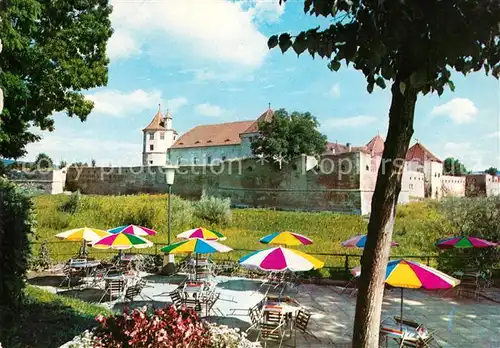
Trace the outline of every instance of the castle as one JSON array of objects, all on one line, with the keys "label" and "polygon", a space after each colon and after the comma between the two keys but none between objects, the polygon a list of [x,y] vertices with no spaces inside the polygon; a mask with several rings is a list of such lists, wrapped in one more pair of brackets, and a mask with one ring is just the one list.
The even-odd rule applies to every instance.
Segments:
[{"label": "castle", "polygon": [[[167,111],[164,117],[159,109],[151,122],[143,131],[143,166],[161,166],[167,163],[179,165],[208,165],[215,164],[229,160],[252,158],[251,143],[258,135],[258,122],[272,120],[274,112],[269,106],[257,119],[253,120],[196,126],[179,137],[177,132],[172,128],[172,115]],[[443,175],[443,161],[436,156],[422,144],[418,142],[408,149],[403,180],[403,189],[407,191],[412,198],[421,198],[425,197],[438,198],[444,195],[465,196],[465,177],[447,176]],[[384,147],[384,140],[380,135],[376,135],[365,146],[354,146],[328,142],[324,155],[337,155],[354,152],[360,152],[362,158],[368,162],[365,167],[370,174],[376,176],[379,168]]]}]

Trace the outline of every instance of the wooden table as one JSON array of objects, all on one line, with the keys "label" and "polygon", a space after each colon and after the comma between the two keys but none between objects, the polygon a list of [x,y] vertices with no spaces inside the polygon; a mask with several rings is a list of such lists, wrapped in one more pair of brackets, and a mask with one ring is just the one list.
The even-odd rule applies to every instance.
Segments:
[{"label": "wooden table", "polygon": [[422,327],[423,326],[417,327],[398,323],[394,320],[382,322],[381,326],[380,331],[381,336],[385,338],[386,346],[387,346],[388,339],[392,338],[399,343],[401,347],[405,345],[405,343],[409,343],[413,346],[418,347],[420,342],[429,338],[430,336],[428,330]]}]

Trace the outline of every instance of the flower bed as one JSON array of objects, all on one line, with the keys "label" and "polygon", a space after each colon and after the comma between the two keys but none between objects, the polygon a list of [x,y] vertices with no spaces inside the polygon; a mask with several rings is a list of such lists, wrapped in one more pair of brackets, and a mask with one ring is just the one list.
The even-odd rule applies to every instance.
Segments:
[{"label": "flower bed", "polygon": [[240,348],[261,347],[247,340],[245,334],[236,329],[209,323],[201,320],[194,311],[184,308],[177,310],[172,306],[161,309],[156,309],[152,312],[148,312],[146,307],[131,311],[125,310],[123,314],[104,317],[100,315],[96,318],[98,325],[95,329],[85,332],[61,347],[68,348],[113,347],[128,347],[132,348],[147,347],[155,347],[170,348],[179,347],[202,348]]}]

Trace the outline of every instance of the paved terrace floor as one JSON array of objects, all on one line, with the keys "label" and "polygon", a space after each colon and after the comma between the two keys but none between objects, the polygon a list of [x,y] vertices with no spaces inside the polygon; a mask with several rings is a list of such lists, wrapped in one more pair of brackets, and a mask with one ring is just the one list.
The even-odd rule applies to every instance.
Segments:
[{"label": "paved terrace floor", "polygon": [[[417,321],[436,331],[435,335],[439,343],[444,347],[500,347],[500,304],[484,300],[478,301],[445,297],[437,293],[404,289],[404,317]],[[313,314],[308,326],[322,342],[298,336],[297,347],[351,347],[351,338],[356,298],[347,293],[340,294],[341,288],[330,286],[322,286],[305,284],[299,286],[296,291],[286,294],[294,297]],[[258,291],[261,281],[242,278],[217,277],[217,291],[222,294],[217,306],[225,315],[206,319],[245,330],[249,325],[248,310],[262,299],[263,294]],[[146,276],[149,287],[144,290],[144,294],[152,298],[156,306],[169,303],[170,299],[167,294],[176,288],[180,280],[154,275]],[[400,307],[400,289],[387,290],[384,297],[382,318],[399,315]],[[74,296],[91,301],[100,298],[100,294],[93,290],[76,291],[71,290],[66,292],[58,292],[62,295]],[[122,303],[103,303],[115,310],[126,306]],[[137,298],[132,307],[151,303]],[[55,287],[44,287],[54,292]]]}]

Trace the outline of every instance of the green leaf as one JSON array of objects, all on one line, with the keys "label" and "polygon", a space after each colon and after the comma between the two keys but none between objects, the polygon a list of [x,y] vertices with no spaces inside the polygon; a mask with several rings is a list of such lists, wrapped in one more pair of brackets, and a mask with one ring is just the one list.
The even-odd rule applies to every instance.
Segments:
[{"label": "green leaf", "polygon": [[372,93],[374,88],[374,84],[372,83],[368,83],[367,85],[367,89],[368,93],[372,94],[370,93]]},{"label": "green leaf", "polygon": [[292,47],[297,54],[298,55],[299,55],[305,51],[307,47],[306,36],[304,32],[301,32],[295,39],[293,43]]},{"label": "green leaf", "polygon": [[328,65],[328,67],[331,71],[335,71],[335,72],[339,70],[341,66],[341,64],[340,62],[336,60],[332,60]]},{"label": "green leaf", "polygon": [[379,76],[376,80],[376,83],[380,88],[385,89],[386,87],[385,81],[384,78]]},{"label": "green leaf", "polygon": [[268,48],[271,49],[277,46],[278,44],[278,36],[276,35],[274,35],[270,37],[268,41]]},{"label": "green leaf", "polygon": [[292,43],[290,34],[286,33],[284,33],[279,36],[279,46],[283,54],[284,53],[292,46]]},{"label": "green leaf", "polygon": [[410,75],[410,82],[411,86],[418,89],[419,88],[424,85],[427,81],[427,74],[425,71],[421,70],[417,71]]},{"label": "green leaf", "polygon": [[455,86],[453,82],[454,81],[449,80],[451,81],[447,81],[447,83],[451,91],[454,92],[455,90]]},{"label": "green leaf", "polygon": [[406,83],[404,82],[400,82],[399,87],[400,91],[402,95],[405,95],[406,87]]}]

